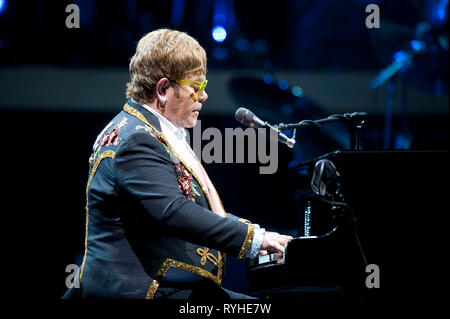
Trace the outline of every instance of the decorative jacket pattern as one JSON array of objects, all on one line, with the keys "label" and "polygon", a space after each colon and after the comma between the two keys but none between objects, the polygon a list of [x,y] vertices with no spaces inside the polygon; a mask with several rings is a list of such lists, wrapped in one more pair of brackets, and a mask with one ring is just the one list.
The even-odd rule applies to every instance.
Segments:
[{"label": "decorative jacket pattern", "polygon": [[253,224],[230,214],[222,217],[212,213],[208,194],[193,170],[179,157],[163,135],[158,119],[143,107],[129,100],[123,109],[99,135],[90,158],[90,167],[86,193],[86,226],[85,251],[80,273],[81,290],[84,297],[156,299],[159,286],[170,287],[172,283],[183,283],[201,280],[211,280],[219,285],[223,282],[225,253],[244,258],[253,240]]}]

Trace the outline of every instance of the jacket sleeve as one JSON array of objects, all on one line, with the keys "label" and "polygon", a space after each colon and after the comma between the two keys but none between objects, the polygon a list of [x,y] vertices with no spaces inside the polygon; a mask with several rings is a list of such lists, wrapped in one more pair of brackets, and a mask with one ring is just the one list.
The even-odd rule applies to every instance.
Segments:
[{"label": "jacket sleeve", "polygon": [[251,223],[249,220],[239,217],[231,213],[227,212],[226,215],[227,218],[233,219],[241,222],[244,223],[248,224]]},{"label": "jacket sleeve", "polygon": [[163,145],[157,139],[145,132],[136,132],[121,144],[114,159],[112,168],[120,191],[137,203],[138,206],[146,211],[154,221],[166,227],[170,234],[186,241],[216,249],[243,259],[250,248],[254,233],[253,225],[244,223],[232,218],[224,218],[218,215],[186,198],[178,187],[178,183],[170,157]]}]

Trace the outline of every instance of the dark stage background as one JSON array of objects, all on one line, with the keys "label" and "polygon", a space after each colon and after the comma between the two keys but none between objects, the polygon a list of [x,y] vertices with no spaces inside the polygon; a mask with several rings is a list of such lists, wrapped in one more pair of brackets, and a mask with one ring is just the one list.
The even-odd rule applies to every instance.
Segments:
[{"label": "dark stage background", "polygon": [[[16,297],[57,299],[65,292],[66,264],[80,264],[84,248],[85,188],[92,145],[97,135],[124,104],[128,65],[138,40],[146,33],[161,27],[180,29],[195,37],[208,52],[208,100],[201,115],[202,127],[233,128],[241,126],[234,119],[234,111],[240,106],[247,107],[272,124],[323,118],[335,113],[368,112],[368,118],[361,139],[361,150],[448,150],[448,1],[417,0],[279,1],[172,0],[168,1],[96,1],[92,0],[54,1],[37,0],[27,1],[0,0],[0,101],[3,181],[2,206],[4,245],[3,260],[9,293]],[[274,175],[259,175],[257,164],[204,164],[227,210],[270,229],[295,235],[297,231],[298,207],[293,195],[300,181],[287,167],[332,151],[349,147],[345,129],[337,126],[320,131],[297,130],[297,143],[293,151],[280,143],[278,170]],[[245,263],[228,256],[225,287],[244,292],[249,288]],[[365,7],[371,3],[378,4],[381,13],[380,28],[367,29]],[[80,28],[67,29],[65,8],[72,3],[80,7]],[[384,70],[390,71],[400,63],[402,68],[375,88],[372,81]],[[220,43],[222,33],[211,31],[221,25],[226,31],[226,38]]]}]

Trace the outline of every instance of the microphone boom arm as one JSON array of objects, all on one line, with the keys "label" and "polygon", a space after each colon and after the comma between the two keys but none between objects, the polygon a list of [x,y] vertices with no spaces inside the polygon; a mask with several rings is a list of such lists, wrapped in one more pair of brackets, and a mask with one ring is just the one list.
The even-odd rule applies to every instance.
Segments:
[{"label": "microphone boom arm", "polygon": [[369,114],[363,112],[353,112],[355,113],[335,114],[323,119],[315,120],[303,120],[297,123],[293,123],[287,124],[281,123],[275,126],[278,130],[282,131],[294,129],[299,127],[310,126],[315,126],[324,124],[341,120],[347,120],[353,122],[357,126],[362,126],[365,122],[364,118]]},{"label": "microphone boom arm", "polygon": [[351,113],[339,114],[332,115],[326,118],[315,120],[304,120],[297,123],[293,123],[287,124],[281,123],[274,126],[277,130],[281,131],[290,130],[294,129],[294,134],[296,128],[303,127],[320,126],[329,123],[344,120],[350,123],[350,132],[351,138],[350,145],[350,149],[359,149],[359,131],[366,122],[365,119],[368,115],[366,112],[355,112]]}]

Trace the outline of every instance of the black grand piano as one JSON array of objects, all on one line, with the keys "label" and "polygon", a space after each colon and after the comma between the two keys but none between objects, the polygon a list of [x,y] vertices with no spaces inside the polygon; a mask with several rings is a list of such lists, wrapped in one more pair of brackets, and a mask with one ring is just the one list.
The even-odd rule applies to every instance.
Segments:
[{"label": "black grand piano", "polygon": [[[420,300],[437,292],[436,287],[445,275],[447,249],[443,249],[443,217],[447,212],[446,204],[448,174],[447,163],[448,151],[336,151],[296,166],[292,170],[303,170],[307,172],[295,192],[298,208],[297,236],[288,245],[283,255],[260,256],[247,262],[250,291],[263,297],[290,297],[301,299],[325,296],[358,300]],[[326,158],[334,164],[339,175],[342,194],[346,206],[335,205],[324,197],[312,192],[311,181],[316,163]]]}]

